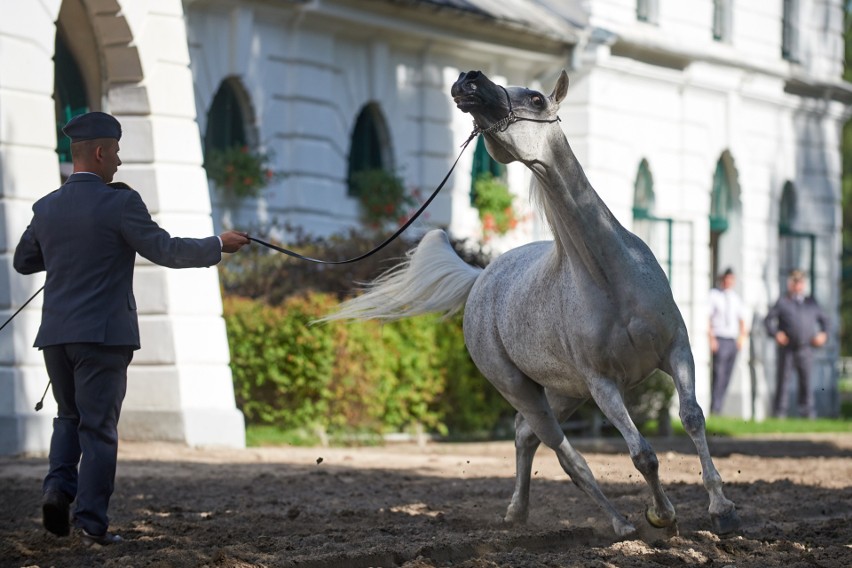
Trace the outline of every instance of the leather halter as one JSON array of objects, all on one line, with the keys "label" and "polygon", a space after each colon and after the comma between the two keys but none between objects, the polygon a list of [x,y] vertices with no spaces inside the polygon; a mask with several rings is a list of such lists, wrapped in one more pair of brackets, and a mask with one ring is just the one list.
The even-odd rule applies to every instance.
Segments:
[{"label": "leather halter", "polygon": [[562,122],[558,115],[553,119],[539,119],[517,116],[514,111],[511,99],[506,88],[499,84],[506,97],[509,110],[507,116],[488,127],[483,129],[474,121],[474,131],[471,136],[472,138],[479,134],[487,134],[496,131],[502,132],[506,131],[511,124],[521,121],[527,121],[541,123],[545,123]]}]

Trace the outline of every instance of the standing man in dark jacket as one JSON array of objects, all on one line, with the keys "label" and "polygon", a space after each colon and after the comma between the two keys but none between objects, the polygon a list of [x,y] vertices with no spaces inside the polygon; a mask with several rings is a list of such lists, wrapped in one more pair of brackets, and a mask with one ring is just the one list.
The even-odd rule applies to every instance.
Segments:
[{"label": "standing man in dark jacket", "polygon": [[121,162],[118,156],[121,125],[112,115],[94,112],[73,118],[62,131],[70,138],[74,172],[60,188],[34,203],[32,221],[23,234],[14,254],[14,268],[24,275],[46,270],[41,324],[34,345],[42,351],[59,413],[54,420],[49,459],[49,471],[43,483],[43,522],[46,529],[62,537],[70,533],[69,504],[76,500],[73,520],[85,545],[120,543],[121,537],[108,532],[108,506],[114,485],[118,441],[117,424],[126,389],[127,367],[140,343],[135,300],[132,285],[136,253],[155,263],[172,268],[205,267],[219,263],[223,252],[233,253],[249,242],[246,234],[232,231],[202,239],[173,238],[153,221],[139,194],[122,183],[110,184]]},{"label": "standing man in dark jacket", "polygon": [[787,294],[782,296],[770,310],[765,319],[766,330],[775,340],[778,346],[777,381],[773,410],[773,416],[786,418],[788,402],[787,392],[794,365],[799,380],[798,385],[799,416],[814,419],[816,415],[815,401],[811,381],[812,359],[812,348],[823,346],[827,340],[828,320],[818,303],[812,296],[805,296],[805,274],[799,270],[793,270],[789,275],[787,283]]}]

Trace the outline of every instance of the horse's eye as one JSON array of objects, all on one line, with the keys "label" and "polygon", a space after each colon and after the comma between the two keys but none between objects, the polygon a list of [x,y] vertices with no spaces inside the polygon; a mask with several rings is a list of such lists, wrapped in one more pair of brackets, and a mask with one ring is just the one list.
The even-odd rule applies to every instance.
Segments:
[{"label": "horse's eye", "polygon": [[537,107],[542,107],[544,103],[543,97],[540,95],[532,95],[531,100],[532,104]]}]

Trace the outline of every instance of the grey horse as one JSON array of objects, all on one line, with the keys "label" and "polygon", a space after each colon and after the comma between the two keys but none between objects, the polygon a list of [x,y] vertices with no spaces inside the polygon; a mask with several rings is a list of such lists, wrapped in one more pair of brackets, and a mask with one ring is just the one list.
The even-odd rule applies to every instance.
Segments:
[{"label": "grey horse", "polygon": [[464,336],[470,355],[481,372],[517,410],[515,442],[517,467],[515,489],[504,520],[523,523],[528,518],[531,469],[535,452],[541,443],[554,450],[566,474],[605,511],[618,537],[630,537],[637,528],[606,499],[584,458],[570,444],[559,425],[590,397],[625,438],[633,463],[649,485],[654,500],[644,514],[653,527],[676,529],[676,512],[660,484],[658,460],[650,444],[640,433],[625,408],[623,393],[659,371],[672,376],[679,397],[681,422],[697,448],[714,529],[721,534],[738,529],[740,522],[734,503],[724,496],[722,479],[714,465],[706,441],[704,416],[695,396],[693,358],[685,326],[664,273],[647,245],[620,224],[592,187],[559,126],[557,112],[568,88],[568,76],[563,70],[550,96],[527,88],[498,86],[477,70],[462,74],[450,90],[458,109],[471,114],[491,156],[503,163],[520,161],[533,172],[532,196],[551,228],[555,240],[528,244],[503,253],[484,270],[465,264],[452,249],[443,230],[429,231],[404,262],[367,286],[367,292],[348,301],[326,319],[395,319],[431,312],[450,314],[464,308]]}]

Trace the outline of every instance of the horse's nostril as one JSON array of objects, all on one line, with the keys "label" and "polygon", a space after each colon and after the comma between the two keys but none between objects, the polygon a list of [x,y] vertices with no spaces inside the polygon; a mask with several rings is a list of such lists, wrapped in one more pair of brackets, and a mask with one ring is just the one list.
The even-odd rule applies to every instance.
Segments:
[{"label": "horse's nostril", "polygon": [[466,84],[470,83],[479,79],[482,74],[480,71],[470,71],[468,72],[464,72],[460,74],[458,79],[455,83],[462,84]]}]

